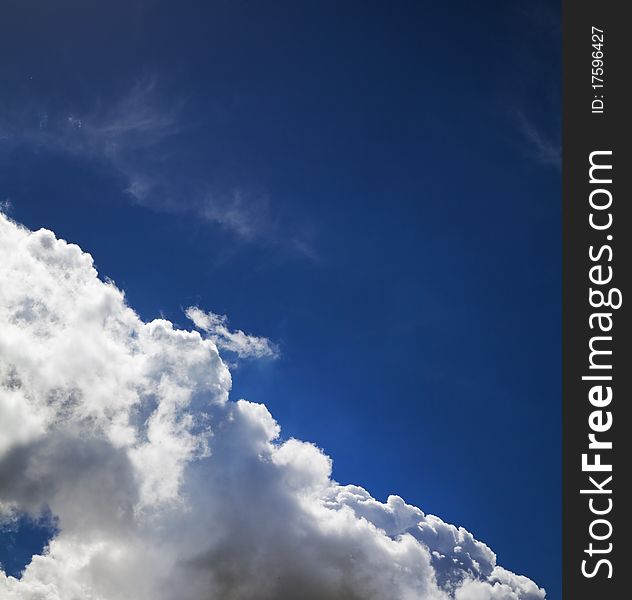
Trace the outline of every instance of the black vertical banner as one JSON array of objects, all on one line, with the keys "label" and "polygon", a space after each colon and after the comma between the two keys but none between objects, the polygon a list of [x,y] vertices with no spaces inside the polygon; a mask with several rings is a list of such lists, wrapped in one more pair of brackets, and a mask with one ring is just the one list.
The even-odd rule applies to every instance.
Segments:
[{"label": "black vertical banner", "polygon": [[630,262],[632,258],[632,161],[629,113],[632,109],[630,82],[632,78],[632,26],[626,15],[629,4],[615,0],[585,1],[564,1],[563,27],[563,111],[563,433],[563,595],[566,600],[617,600],[630,597],[631,551],[628,534],[632,508],[630,473],[632,464],[632,421],[630,417],[632,361]]}]

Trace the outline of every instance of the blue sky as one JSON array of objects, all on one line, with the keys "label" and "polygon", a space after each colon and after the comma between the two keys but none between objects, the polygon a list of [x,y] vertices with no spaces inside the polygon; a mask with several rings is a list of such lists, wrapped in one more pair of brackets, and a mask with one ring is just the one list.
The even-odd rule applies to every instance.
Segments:
[{"label": "blue sky", "polygon": [[559,6],[554,2],[263,2],[114,2],[105,4],[9,2],[0,25],[0,200],[8,202],[11,217],[31,228],[47,227],[93,254],[99,270],[125,289],[129,302],[146,320],[161,315],[188,328],[183,308],[192,304],[228,316],[233,327],[270,338],[281,347],[279,360],[241,361],[233,375],[233,396],[266,403],[283,428],[283,435],[314,441],[334,458],[334,478],[366,486],[379,500],[394,492],[425,511],[466,527],[495,550],[507,568],[531,577],[555,598],[560,598],[560,55]]}]

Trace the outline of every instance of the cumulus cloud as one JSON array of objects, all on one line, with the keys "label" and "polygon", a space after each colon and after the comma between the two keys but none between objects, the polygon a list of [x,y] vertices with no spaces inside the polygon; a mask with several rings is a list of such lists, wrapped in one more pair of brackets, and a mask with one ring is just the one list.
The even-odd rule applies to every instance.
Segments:
[{"label": "cumulus cloud", "polygon": [[251,357],[260,358],[265,357],[278,358],[278,348],[267,338],[249,335],[240,330],[231,331],[227,326],[228,322],[227,316],[203,311],[197,307],[190,307],[184,312],[197,328],[206,332],[220,350],[225,350],[235,353],[241,358]]},{"label": "cumulus cloud", "polygon": [[495,554],[463,528],[453,526],[391,495],[383,504],[361,487],[336,483],[331,477],[331,459],[312,443],[280,438],[280,428],[264,405],[229,398],[231,375],[217,348],[257,354],[267,343],[242,333],[229,331],[223,318],[191,308],[188,314],[205,333],[181,330],[162,318],[146,323],[127,305],[122,291],[97,275],[90,255],[46,230],[31,232],[0,215],[0,510],[4,516],[52,514],[57,530],[47,549],[34,557],[18,580],[0,571],[0,597],[4,600],[296,600],[542,600],[545,592],[528,579],[497,567]]}]

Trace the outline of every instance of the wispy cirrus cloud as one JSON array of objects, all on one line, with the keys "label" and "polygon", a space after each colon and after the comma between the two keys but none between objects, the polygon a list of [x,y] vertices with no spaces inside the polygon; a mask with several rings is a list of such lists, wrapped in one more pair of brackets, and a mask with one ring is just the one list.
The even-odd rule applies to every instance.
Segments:
[{"label": "wispy cirrus cloud", "polygon": [[561,168],[561,144],[559,140],[555,140],[546,133],[543,128],[539,127],[522,111],[516,111],[515,118],[519,133],[521,134],[526,145],[527,152],[536,160],[544,165]]},{"label": "wispy cirrus cloud", "polygon": [[36,151],[67,155],[104,169],[120,181],[121,189],[133,203],[157,211],[178,214],[188,214],[231,233],[237,239],[244,242],[285,246],[311,259],[315,256],[307,238],[295,230],[288,236],[268,194],[239,185],[222,185],[188,173],[182,148],[187,146],[186,137],[194,132],[195,126],[185,120],[185,100],[166,101],[154,78],[145,78],[136,82],[125,94],[110,102],[96,101],[90,109],[56,110],[34,105],[0,109],[0,138],[6,147],[25,147]]},{"label": "wispy cirrus cloud", "polygon": [[177,107],[167,109],[159,104],[156,94],[156,85],[153,80],[147,79],[134,84],[131,90],[116,101],[105,104],[97,102],[90,110],[63,110],[31,105],[3,109],[0,130],[4,140],[13,145],[29,146],[35,149],[67,153],[71,155],[102,161],[132,180],[135,172],[140,167],[138,154],[145,150],[153,150],[170,136],[179,132]]}]

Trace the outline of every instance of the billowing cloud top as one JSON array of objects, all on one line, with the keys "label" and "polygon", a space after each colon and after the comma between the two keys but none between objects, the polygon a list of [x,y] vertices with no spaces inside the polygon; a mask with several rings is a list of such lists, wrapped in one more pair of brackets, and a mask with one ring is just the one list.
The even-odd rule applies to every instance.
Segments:
[{"label": "billowing cloud top", "polygon": [[0,519],[51,510],[59,529],[46,550],[32,559],[19,580],[0,571],[1,600],[266,600],[543,600],[545,592],[528,579],[497,566],[494,553],[470,534],[393,496],[381,504],[360,487],[335,483],[331,478],[331,460],[317,446],[294,439],[280,441],[279,427],[264,405],[230,400],[231,374],[218,353],[218,346],[251,355],[268,355],[273,348],[262,339],[228,331],[223,320],[195,309],[188,314],[209,335],[181,330],[161,318],[145,324],[126,304],[123,293],[110,282],[100,280],[89,255],[46,230],[31,232],[0,216]]}]

